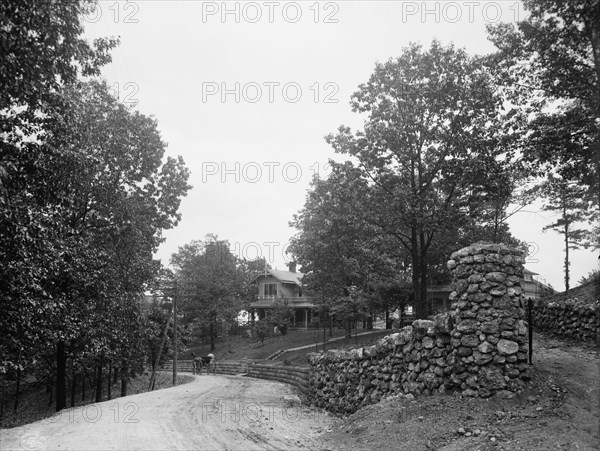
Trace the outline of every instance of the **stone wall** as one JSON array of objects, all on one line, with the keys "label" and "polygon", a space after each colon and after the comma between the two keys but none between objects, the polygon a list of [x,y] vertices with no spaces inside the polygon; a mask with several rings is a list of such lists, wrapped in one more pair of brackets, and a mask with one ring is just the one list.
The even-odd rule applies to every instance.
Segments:
[{"label": "stone wall", "polygon": [[257,364],[248,365],[248,369],[247,376],[264,379],[277,381],[290,384],[297,388],[303,394],[308,394],[308,378],[309,368],[304,367],[284,366],[280,366],[265,364]]},{"label": "stone wall", "polygon": [[[234,375],[247,373],[249,364],[249,361],[217,361],[215,368],[215,372],[218,374],[223,374]],[[177,368],[179,372],[193,372],[193,360],[178,360]],[[172,359],[163,363],[160,367],[161,370],[172,371],[173,364]],[[203,369],[203,373],[206,374],[207,370],[206,365]]]},{"label": "stone wall", "polygon": [[600,342],[600,304],[599,287],[597,282],[592,282],[564,293],[545,299],[534,300],[532,309],[534,329],[549,332],[555,335],[572,338],[583,341],[595,341]]},{"label": "stone wall", "polygon": [[416,395],[457,390],[468,396],[488,397],[497,392],[518,392],[529,377],[530,368],[527,364],[527,325],[525,321],[520,283],[523,267],[523,256],[521,252],[503,245],[482,243],[465,248],[451,255],[448,266],[453,275],[452,311],[448,313],[436,316],[433,321],[419,320],[399,332],[380,339],[374,346],[346,351],[329,351],[323,355],[312,354],[310,358],[309,399],[316,405],[337,412],[353,412],[361,406],[379,401],[384,396],[398,393]]},{"label": "stone wall", "polygon": [[[242,360],[243,361],[218,361],[215,368],[216,374],[235,375],[244,375],[250,377],[272,380],[290,384],[297,388],[302,394],[308,394],[308,375],[309,369],[305,367],[284,366],[280,365],[260,363]],[[177,368],[179,372],[192,372],[193,368],[192,364],[192,360],[178,360]],[[160,370],[172,371],[173,363],[171,359],[160,366]],[[206,369],[205,367],[202,374],[206,374]]]}]

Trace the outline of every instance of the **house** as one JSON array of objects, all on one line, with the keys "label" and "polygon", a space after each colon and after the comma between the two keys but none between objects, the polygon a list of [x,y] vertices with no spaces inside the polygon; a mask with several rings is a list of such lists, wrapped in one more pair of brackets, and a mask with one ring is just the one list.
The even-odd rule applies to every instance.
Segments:
[{"label": "house", "polygon": [[448,311],[450,308],[450,304],[449,297],[452,290],[449,284],[443,285],[438,285],[427,288],[427,296],[428,316]]},{"label": "house", "polygon": [[273,269],[265,269],[264,273],[256,277],[253,281],[257,286],[258,290],[258,300],[250,304],[251,310],[251,318],[257,315],[259,319],[265,318],[268,314],[268,310],[273,307],[275,300],[280,299],[286,302],[288,306],[294,310],[293,325],[307,327],[312,318],[312,310],[315,306],[310,298],[303,296],[302,285],[301,279],[303,275],[296,271],[296,263],[293,262],[288,264],[288,271]]},{"label": "house", "polygon": [[[450,305],[449,296],[452,291],[450,285],[440,285],[427,288],[428,317],[429,316],[450,310]],[[525,299],[536,299],[555,292],[553,288],[535,278],[539,274],[525,268],[523,269],[523,278],[521,281],[521,286]]]},{"label": "house", "polygon": [[521,287],[523,291],[523,296],[527,299],[537,299],[550,294],[553,294],[555,291],[552,287],[536,279],[535,276],[539,275],[539,274],[524,268],[523,275],[523,279],[521,282]]}]

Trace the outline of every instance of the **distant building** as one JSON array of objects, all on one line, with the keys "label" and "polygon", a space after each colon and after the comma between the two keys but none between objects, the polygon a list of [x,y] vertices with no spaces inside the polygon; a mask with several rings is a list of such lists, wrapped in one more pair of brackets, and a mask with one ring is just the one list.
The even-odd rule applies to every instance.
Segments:
[{"label": "distant building", "polygon": [[[432,286],[427,289],[428,316],[430,316],[450,310],[450,304],[449,297],[452,290],[449,284],[445,285]],[[541,297],[546,296],[555,292],[553,288],[545,283],[540,281],[536,278],[539,274],[524,268],[523,273],[523,278],[521,281],[521,286],[525,299],[537,299]]]},{"label": "distant building", "polygon": [[523,296],[527,299],[536,299],[555,293],[555,290],[550,286],[536,279],[539,274],[524,268],[523,275],[523,279],[521,282],[521,287],[523,291]]},{"label": "distant building", "polygon": [[433,286],[427,288],[427,294],[428,316],[448,311],[450,308],[450,304],[449,297],[452,290],[449,284],[441,285]]},{"label": "distant building", "polygon": [[288,266],[288,271],[273,269],[265,269],[264,273],[256,277],[252,282],[256,284],[258,291],[258,300],[250,304],[252,318],[256,314],[260,320],[268,315],[268,310],[272,308],[275,300],[280,299],[284,301],[294,310],[293,325],[307,327],[312,317],[312,310],[315,306],[310,298],[303,296],[302,285],[301,279],[303,275],[296,271],[296,264],[291,262]]}]

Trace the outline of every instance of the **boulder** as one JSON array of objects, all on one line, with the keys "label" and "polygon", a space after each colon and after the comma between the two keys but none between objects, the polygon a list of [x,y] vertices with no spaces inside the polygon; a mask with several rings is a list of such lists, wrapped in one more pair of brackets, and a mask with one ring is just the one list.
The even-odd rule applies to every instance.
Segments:
[{"label": "boulder", "polygon": [[511,340],[504,339],[500,339],[497,344],[496,346],[498,351],[501,355],[509,355],[517,353],[519,349],[519,344]]}]

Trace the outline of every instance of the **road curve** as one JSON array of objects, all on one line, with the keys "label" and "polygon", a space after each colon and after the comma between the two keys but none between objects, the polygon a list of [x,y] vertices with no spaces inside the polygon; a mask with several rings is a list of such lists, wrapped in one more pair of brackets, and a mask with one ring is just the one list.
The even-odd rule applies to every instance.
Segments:
[{"label": "road curve", "polygon": [[322,411],[301,406],[296,403],[293,388],[285,384],[239,376],[204,375],[195,377],[195,381],[175,387],[126,397],[66,410],[47,419],[20,427],[0,430],[0,450],[119,450],[123,449],[152,450],[176,449],[213,450],[245,450],[318,449],[323,448],[318,436],[330,426],[332,419]]}]

